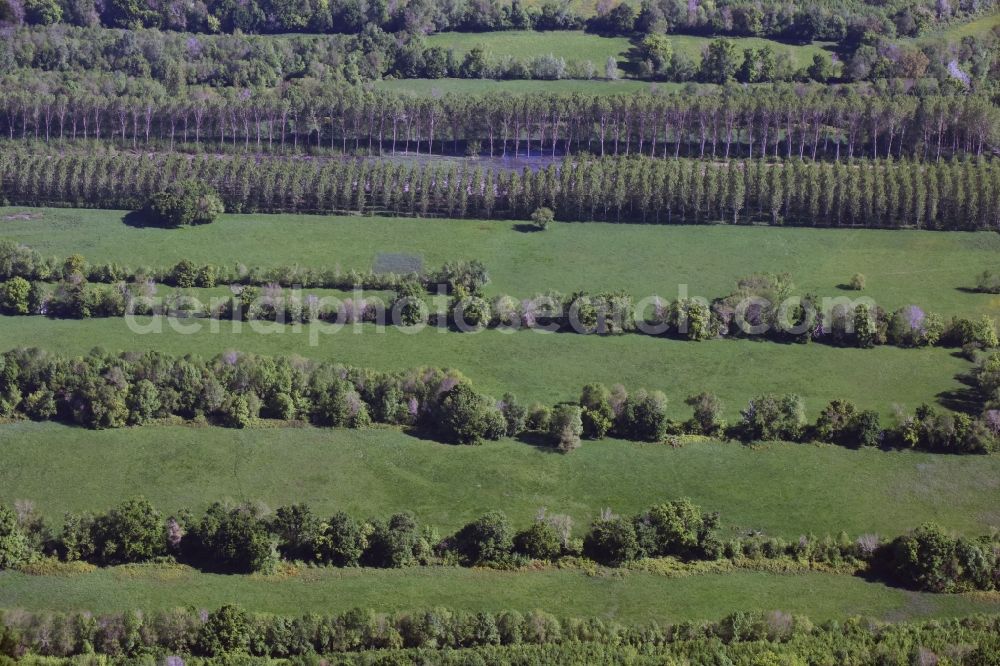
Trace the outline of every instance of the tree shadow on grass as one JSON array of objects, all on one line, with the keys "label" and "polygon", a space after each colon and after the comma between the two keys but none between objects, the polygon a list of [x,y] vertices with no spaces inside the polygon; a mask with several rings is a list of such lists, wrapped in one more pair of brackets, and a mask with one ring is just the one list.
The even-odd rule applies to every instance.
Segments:
[{"label": "tree shadow on grass", "polygon": [[534,233],[542,231],[539,227],[533,224],[529,223],[519,223],[512,226],[513,230],[522,233]]},{"label": "tree shadow on grass", "polygon": [[160,225],[156,224],[151,215],[146,211],[140,209],[127,213],[122,217],[122,221],[125,225],[136,228],[164,228]]},{"label": "tree shadow on grass", "polygon": [[516,441],[533,447],[546,453],[561,453],[552,444],[550,439],[543,432],[530,431],[526,431],[516,437]]}]

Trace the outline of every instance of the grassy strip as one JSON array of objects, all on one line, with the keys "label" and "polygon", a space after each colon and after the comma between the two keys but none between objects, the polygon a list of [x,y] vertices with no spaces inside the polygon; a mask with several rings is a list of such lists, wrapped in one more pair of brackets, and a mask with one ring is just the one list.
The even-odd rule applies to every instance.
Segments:
[{"label": "grassy strip", "polygon": [[225,215],[212,225],[180,230],[137,228],[122,224],[122,211],[0,208],[0,236],[25,243],[45,255],[82,254],[93,263],[112,261],[130,265],[170,266],[185,258],[197,263],[272,267],[284,265],[370,270],[380,253],[400,253],[423,257],[424,265],[434,267],[461,257],[482,260],[491,276],[488,294],[507,293],[523,298],[552,288],[560,291],[622,289],[638,297],[657,294],[667,299],[677,299],[679,285],[687,285],[688,294],[709,297],[730,293],[737,278],[757,271],[790,272],[799,291],[828,296],[851,294],[838,288],[858,272],[868,277],[865,293],[888,311],[913,303],[944,316],[994,314],[1000,309],[1000,296],[971,293],[977,274],[996,267],[1000,249],[1000,235],[993,233],[939,233],[923,231],[707,226],[662,226],[555,223],[542,233],[522,233],[523,222],[290,215]]},{"label": "grassy strip", "polygon": [[124,499],[141,494],[168,513],[183,507],[199,510],[220,499],[261,501],[272,509],[299,501],[309,503],[320,516],[341,509],[359,517],[384,515],[408,509],[445,534],[490,510],[503,509],[517,528],[527,527],[539,508],[572,516],[578,536],[604,506],[629,515],[665,498],[688,497],[705,509],[721,512],[723,540],[753,529],[792,540],[810,531],[820,536],[844,530],[853,537],[865,533],[900,534],[929,519],[968,534],[982,534],[1000,523],[992,491],[1000,474],[1000,457],[964,456],[845,449],[831,446],[773,444],[757,449],[737,445],[695,441],[679,448],[619,441],[588,442],[568,457],[510,439],[477,447],[456,447],[413,438],[390,428],[361,431],[296,428],[238,430],[176,426],[98,431],[48,424],[19,423],[0,426],[0,501],[32,500],[45,515],[59,517],[65,511],[104,510]]},{"label": "grassy strip", "polygon": [[292,569],[279,576],[230,576],[199,573],[186,567],[150,565],[110,568],[72,576],[36,576],[11,572],[0,573],[0,608],[116,611],[133,608],[166,609],[181,606],[212,608],[237,599],[247,610],[278,613],[341,612],[357,606],[389,611],[440,606],[472,611],[527,610],[541,608],[557,615],[598,616],[629,622],[718,619],[735,609],[781,610],[804,614],[817,621],[859,615],[895,620],[1000,611],[1000,602],[973,596],[912,593],[842,575],[817,573],[788,575],[748,572],[673,578],[641,573],[592,576],[576,571],[507,572],[445,568],[381,570]]}]

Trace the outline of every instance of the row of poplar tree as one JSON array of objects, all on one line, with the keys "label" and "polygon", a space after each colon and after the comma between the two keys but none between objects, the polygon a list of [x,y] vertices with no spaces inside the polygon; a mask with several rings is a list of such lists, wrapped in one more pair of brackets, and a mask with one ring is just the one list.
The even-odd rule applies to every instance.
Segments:
[{"label": "row of poplar tree", "polygon": [[904,227],[961,230],[1000,229],[1000,167],[985,159],[932,163],[886,160],[846,163],[818,163],[796,160],[777,165],[758,160],[719,163],[684,159],[616,158],[568,159],[535,172],[438,164],[407,165],[386,161],[293,159],[78,152],[43,153],[7,149],[0,153],[0,197],[12,204],[135,209],[172,182],[191,178],[215,187],[229,212],[359,213],[485,218],[526,218],[539,207],[553,208],[561,219],[657,223],[760,222],[825,226]]},{"label": "row of poplar tree", "polygon": [[555,94],[450,94],[438,99],[350,86],[304,91],[295,88],[281,92],[242,89],[193,90],[177,95],[138,94],[118,96],[65,90],[58,94],[27,92],[15,87],[0,92],[0,136],[43,141],[97,139],[131,147],[193,145],[205,150],[338,152],[370,155],[402,152],[556,157],[567,154],[681,156],[805,158],[843,161],[855,157],[906,156],[933,159],[964,153],[983,154],[996,145],[1000,134],[1000,109],[983,95],[882,95],[828,88],[798,88],[776,84],[773,88],[732,89],[706,94],[561,95]]}]

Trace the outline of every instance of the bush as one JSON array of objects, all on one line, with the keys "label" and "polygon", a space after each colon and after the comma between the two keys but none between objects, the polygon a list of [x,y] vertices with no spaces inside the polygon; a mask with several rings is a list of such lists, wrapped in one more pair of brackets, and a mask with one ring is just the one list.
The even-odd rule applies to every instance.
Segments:
[{"label": "bush", "polygon": [[581,409],[578,405],[568,404],[561,404],[554,407],[549,424],[549,435],[560,452],[566,453],[580,447],[580,437],[584,431],[581,416]]},{"label": "bush", "polygon": [[637,558],[640,551],[635,528],[631,522],[619,516],[606,516],[595,521],[584,540],[584,554],[597,562],[611,566],[620,566]]},{"label": "bush", "polygon": [[752,441],[782,440],[795,441],[800,438],[805,422],[805,414],[804,403],[799,396],[792,394],[780,396],[768,394],[753,398],[746,409],[741,412],[743,433],[745,438]]},{"label": "bush", "polygon": [[145,212],[154,226],[179,227],[212,223],[224,210],[222,200],[213,188],[202,182],[190,179],[173,182],[165,189],[153,195],[147,203]]},{"label": "bush", "polygon": [[258,509],[249,505],[242,505],[229,509],[217,502],[210,507],[200,522],[190,531],[189,554],[208,568],[239,573],[272,572],[276,569],[278,558],[276,539],[271,535],[267,522],[263,520]]},{"label": "bush", "polygon": [[687,398],[684,402],[693,408],[693,416],[688,425],[689,431],[708,436],[713,436],[725,430],[725,422],[722,417],[724,406],[721,400],[712,393],[704,392]]},{"label": "bush", "polygon": [[978,278],[977,283],[977,290],[985,293],[1000,294],[1000,272],[995,272],[987,270],[982,273]]},{"label": "bush", "polygon": [[437,415],[436,419],[438,431],[445,441],[458,444],[480,444],[483,439],[498,440],[506,433],[507,421],[492,399],[477,393],[466,383],[459,383],[441,397],[436,411]]},{"label": "bush", "polygon": [[665,438],[669,421],[667,417],[667,398],[662,392],[656,391],[650,393],[641,389],[627,397],[617,420],[615,432],[628,439],[651,442],[658,442]]},{"label": "bush", "polygon": [[866,286],[866,279],[865,275],[860,273],[855,273],[852,277],[849,283],[849,289],[856,291],[863,291]]},{"label": "bush", "polygon": [[590,439],[603,439],[613,426],[615,415],[610,403],[610,393],[607,388],[600,384],[589,384],[583,387],[580,400],[582,411],[583,434]]},{"label": "bush", "polygon": [[562,547],[560,538],[554,527],[543,521],[536,521],[526,530],[517,534],[514,539],[514,547],[517,552],[533,559],[544,560],[553,560],[560,555]]},{"label": "bush", "polygon": [[11,509],[0,503],[0,570],[15,568],[27,562],[30,556],[30,551],[28,541],[18,525],[17,517]]},{"label": "bush", "polygon": [[539,230],[545,230],[550,223],[554,221],[554,211],[547,207],[541,207],[534,210],[531,216],[531,220]]},{"label": "bush", "polygon": [[97,559],[104,564],[116,564],[145,561],[164,554],[166,550],[166,533],[165,524],[162,517],[147,500],[141,498],[126,501],[94,521],[92,528],[93,538]]},{"label": "bush", "polygon": [[461,528],[452,540],[451,549],[458,553],[466,564],[472,565],[502,561],[509,556],[513,548],[513,534],[505,513],[493,511]]},{"label": "bush", "polygon": [[21,277],[14,277],[0,285],[0,310],[6,314],[21,315],[25,315],[29,313],[30,309],[29,305],[30,303],[31,285],[28,281]]}]

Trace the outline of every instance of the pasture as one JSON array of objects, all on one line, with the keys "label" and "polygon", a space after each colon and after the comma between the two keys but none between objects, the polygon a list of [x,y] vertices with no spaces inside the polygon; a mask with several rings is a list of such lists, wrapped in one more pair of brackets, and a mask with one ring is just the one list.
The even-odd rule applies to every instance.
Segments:
[{"label": "pasture", "polygon": [[897,535],[925,521],[936,521],[970,535],[1000,527],[1000,511],[995,501],[1000,458],[870,450],[778,443],[755,447],[709,441],[689,441],[679,448],[617,440],[587,441],[570,456],[510,438],[476,447],[453,446],[417,438],[388,427],[362,431],[283,427],[237,430],[214,427],[154,426],[98,432],[60,425],[24,423],[0,425],[0,501],[31,500],[46,515],[59,519],[67,511],[104,510],[125,499],[143,494],[166,514],[187,507],[199,512],[215,500],[259,501],[272,510],[302,500],[324,516],[341,509],[359,517],[382,517],[405,509],[446,534],[490,510],[501,508],[519,529],[528,526],[540,508],[570,515],[579,536],[604,507],[629,516],[663,500],[685,497],[722,515],[721,538],[732,538],[755,530],[793,540],[804,534]]},{"label": "pasture", "polygon": [[295,215],[225,215],[211,225],[177,230],[125,226],[122,211],[66,209],[34,209],[35,219],[12,219],[20,209],[0,208],[0,237],[28,244],[45,255],[81,254],[94,263],[113,261],[132,266],[170,266],[184,258],[202,264],[268,266],[293,265],[369,270],[380,253],[419,255],[430,269],[454,259],[478,259],[486,265],[492,282],[485,288],[489,296],[504,293],[523,298],[552,289],[567,293],[577,290],[599,291],[624,289],[637,298],[658,295],[665,299],[677,298],[679,285],[687,285],[688,295],[712,298],[729,294],[738,278],[756,272],[789,272],[799,292],[831,297],[856,295],[839,288],[858,272],[868,277],[864,294],[889,311],[912,303],[945,316],[975,316],[1000,312],[1000,296],[972,292],[978,273],[998,266],[1000,234],[986,233],[755,227],[718,225],[652,225],[593,223],[554,223],[543,233],[527,231],[523,223],[508,221]]},{"label": "pasture", "polygon": [[336,613],[359,607],[390,611],[445,606],[454,610],[485,611],[544,609],[559,616],[600,617],[638,623],[649,621],[714,620],[732,612],[732,608],[773,610],[804,614],[817,621],[859,615],[894,621],[998,611],[1000,603],[968,596],[908,592],[848,576],[817,573],[786,575],[746,572],[671,578],[641,573],[590,575],[577,571],[506,572],[445,567],[396,570],[346,569],[299,569],[274,577],[205,574],[183,567],[147,565],[111,568],[74,576],[37,576],[0,571],[0,608],[112,611],[132,608],[167,609],[178,607],[214,608],[237,599],[245,607],[258,611],[298,615],[309,612]]}]

